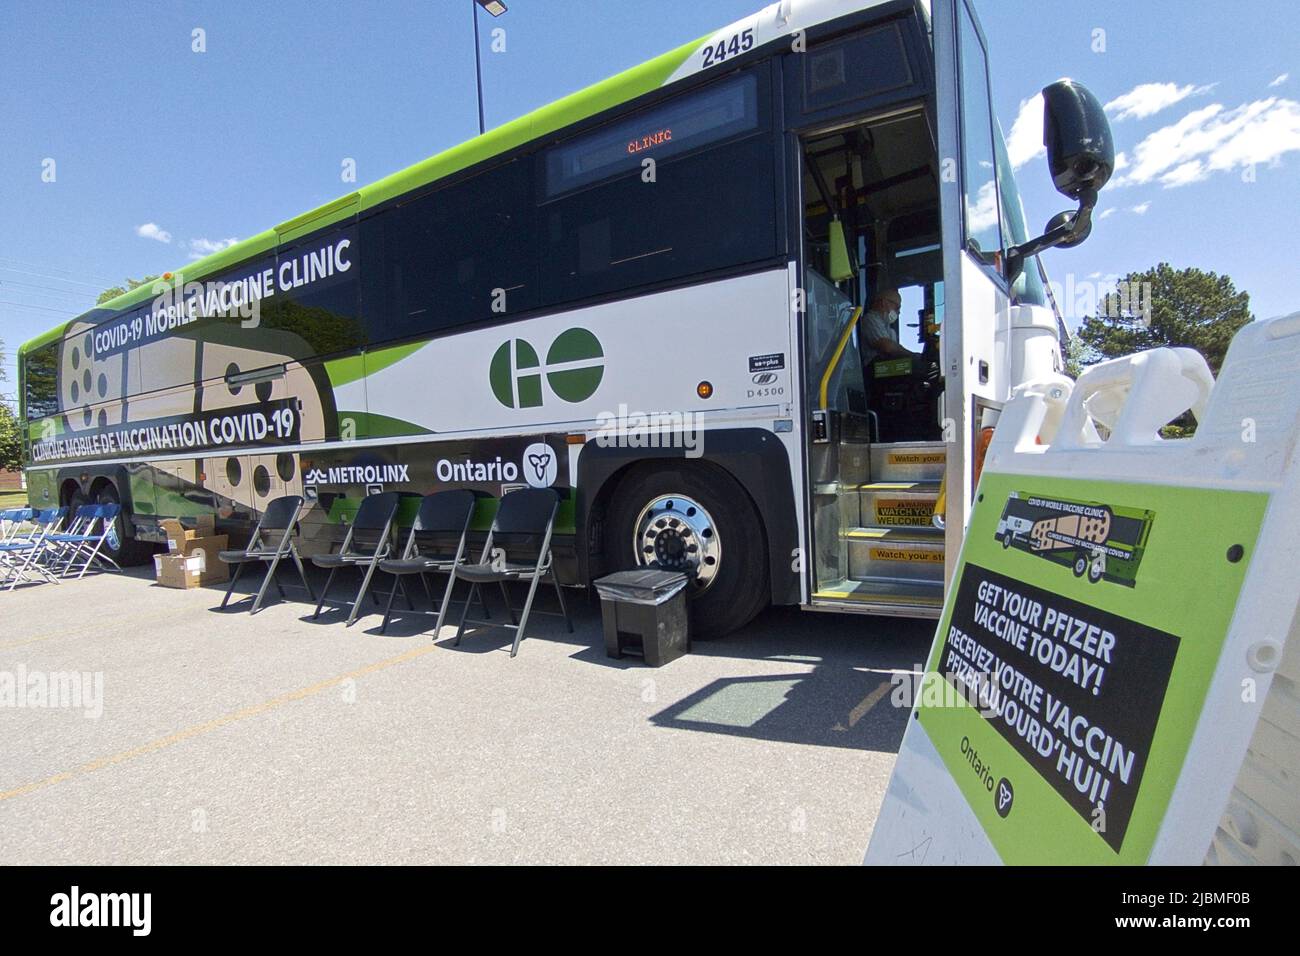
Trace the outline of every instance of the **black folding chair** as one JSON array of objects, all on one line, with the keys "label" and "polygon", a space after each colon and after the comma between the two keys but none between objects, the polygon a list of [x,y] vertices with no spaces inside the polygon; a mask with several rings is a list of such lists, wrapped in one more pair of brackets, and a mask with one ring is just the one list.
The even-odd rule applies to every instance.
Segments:
[{"label": "black folding chair", "polygon": [[[466,541],[476,502],[475,493],[469,490],[448,490],[423,497],[401,557],[382,560],[379,565],[380,570],[395,576],[394,586],[390,592],[380,633],[384,633],[392,616],[393,604],[399,589],[412,613],[434,615],[438,618],[434,638],[442,625],[455,581],[449,571],[466,560]],[[430,600],[431,611],[417,613],[402,579],[412,575],[418,575]],[[448,583],[440,605],[434,596],[427,575],[431,573],[449,573]],[[486,617],[490,615],[480,594],[480,602]]]},{"label": "black folding chair", "polygon": [[313,564],[330,571],[312,619],[317,618],[327,598],[329,589],[339,569],[346,567],[364,567],[365,571],[361,588],[352,604],[346,626],[351,626],[355,621],[379,561],[390,555],[392,534],[400,497],[397,492],[383,492],[363,499],[347,532],[339,552],[311,557]]},{"label": "black folding chair", "polygon": [[[559,495],[553,488],[535,489],[515,490],[502,497],[479,563],[457,565],[452,570],[452,580],[461,579],[470,582],[471,590],[466,599],[454,644],[459,645],[466,623],[492,626],[492,621],[467,619],[467,615],[474,596],[484,584],[499,583],[512,623],[509,627],[516,631],[510,657],[516,656],[525,631],[538,585],[546,577],[554,584],[563,618],[571,634],[573,629],[561,587],[553,572],[553,558],[550,546],[554,523],[559,504]],[[521,613],[517,619],[506,589],[506,582],[529,580],[529,590]],[[537,554],[534,562],[511,561],[506,553],[507,548],[528,553],[535,545]]]},{"label": "black folding chair", "polygon": [[303,586],[311,598],[316,598],[306,576],[304,566],[293,542],[303,501],[301,496],[291,495],[275,499],[268,503],[245,549],[219,551],[218,558],[224,563],[236,566],[228,589],[220,607],[225,609],[245,565],[269,562],[262,584],[255,597],[250,613],[255,614],[260,609],[269,585],[274,581],[281,598],[285,597],[284,589],[276,578],[277,567],[283,557],[289,556],[298,570]]}]

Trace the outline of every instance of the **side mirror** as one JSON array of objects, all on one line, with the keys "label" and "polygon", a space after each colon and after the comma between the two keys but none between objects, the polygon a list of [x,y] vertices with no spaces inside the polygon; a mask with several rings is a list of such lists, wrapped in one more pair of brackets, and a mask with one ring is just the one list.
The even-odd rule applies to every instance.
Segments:
[{"label": "side mirror", "polygon": [[1082,243],[1092,230],[1091,213],[1098,199],[1098,192],[1108,181],[1114,169],[1114,146],[1110,127],[1101,104],[1087,88],[1069,79],[1062,79],[1044,88],[1044,143],[1054,184],[1058,191],[1080,204],[1076,211],[1060,213],[1049,221],[1046,232],[1041,236],[1008,249],[1005,260],[1005,274],[1013,283],[1023,270],[1026,259],[1052,247],[1070,248]]},{"label": "side mirror", "polygon": [[1044,88],[1044,144],[1054,185],[1064,195],[1078,202],[1088,190],[1096,192],[1109,180],[1114,168],[1114,146],[1110,127],[1101,104],[1087,88],[1069,79],[1062,79]]},{"label": "side mirror", "polygon": [[1075,226],[1074,221],[1079,213],[1066,211],[1058,214],[1049,221],[1045,229],[1045,234],[1050,234],[1064,227],[1069,227],[1069,234],[1055,244],[1059,248],[1072,248],[1079,245],[1088,238],[1092,230],[1092,221],[1090,217],[1081,225]]}]

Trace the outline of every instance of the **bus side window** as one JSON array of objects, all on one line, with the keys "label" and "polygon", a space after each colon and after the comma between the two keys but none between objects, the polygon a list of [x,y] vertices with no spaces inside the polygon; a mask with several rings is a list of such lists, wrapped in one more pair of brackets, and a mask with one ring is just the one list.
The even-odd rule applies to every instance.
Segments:
[{"label": "bus side window", "polygon": [[54,342],[27,353],[24,357],[25,406],[27,418],[31,420],[42,418],[56,414],[59,409],[57,386],[60,343]]},{"label": "bus side window", "polygon": [[777,251],[776,189],[767,74],[758,71],[730,78],[648,108],[622,120],[572,138],[542,153],[538,165],[541,222],[540,273],[542,304],[549,306],[773,258]]},{"label": "bus side window", "polygon": [[530,160],[516,160],[432,191],[360,221],[360,236],[365,258],[362,268],[362,307],[369,341],[376,342],[421,335],[452,327],[505,317],[537,306],[537,251],[533,236],[533,189]]}]

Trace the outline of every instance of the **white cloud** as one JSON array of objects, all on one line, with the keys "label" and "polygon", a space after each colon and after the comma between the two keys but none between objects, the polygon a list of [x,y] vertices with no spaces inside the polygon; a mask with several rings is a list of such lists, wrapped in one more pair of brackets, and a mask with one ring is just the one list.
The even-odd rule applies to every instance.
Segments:
[{"label": "white cloud", "polygon": [[967,205],[966,217],[970,233],[980,233],[987,229],[996,228],[998,221],[998,207],[997,196],[994,181],[989,181],[981,185],[976,195],[976,202]]},{"label": "white cloud", "polygon": [[1160,178],[1161,182],[1168,188],[1185,185],[1202,180],[1208,176],[1208,168],[1199,160],[1190,160],[1177,166],[1165,173]]},{"label": "white cloud", "polygon": [[212,240],[205,238],[190,239],[189,244],[192,259],[196,259],[225,249],[237,243],[239,238],[232,237],[225,239]]},{"label": "white cloud", "polygon": [[1104,109],[1115,114],[1116,122],[1132,118],[1142,119],[1153,115],[1191,96],[1204,94],[1213,89],[1214,84],[1198,86],[1190,84],[1181,87],[1174,83],[1144,83],[1105,104]]},{"label": "white cloud", "polygon": [[1269,88],[1275,88],[1281,86],[1289,80],[1290,72],[1284,72],[1278,76],[1268,84]]},{"label": "white cloud", "polygon": [[1021,103],[1017,116],[1012,126],[1006,142],[1009,159],[1013,168],[1018,169],[1037,157],[1044,155],[1046,151],[1043,142],[1043,127],[1044,109],[1042,93],[1039,93]]},{"label": "white cloud", "polygon": [[1144,215],[1149,209],[1151,205],[1150,200],[1130,207],[1129,211],[1137,215]]},{"label": "white cloud", "polygon": [[160,228],[156,223],[148,222],[136,228],[136,233],[139,237],[151,239],[164,243],[170,243],[173,235],[169,232]]},{"label": "white cloud", "polygon": [[1099,221],[1107,218],[1114,214],[1117,210],[1113,207],[1109,207],[1100,212],[1097,218]]},{"label": "white cloud", "polygon": [[1191,112],[1179,120],[1149,134],[1134,148],[1125,174],[1116,180],[1117,186],[1158,182],[1168,189],[1203,180],[1213,173],[1277,162],[1287,153],[1300,150],[1300,102],[1278,98],[1269,98],[1251,102],[1230,110],[1216,103]]}]

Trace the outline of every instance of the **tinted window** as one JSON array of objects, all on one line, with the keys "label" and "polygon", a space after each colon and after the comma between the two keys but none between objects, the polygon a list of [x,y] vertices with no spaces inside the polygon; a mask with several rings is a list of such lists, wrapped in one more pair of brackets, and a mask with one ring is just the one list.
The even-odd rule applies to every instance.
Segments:
[{"label": "tinted window", "polygon": [[1003,248],[999,217],[999,198],[996,179],[992,113],[990,104],[986,57],[981,39],[966,5],[960,6],[960,86],[963,151],[963,194],[967,245],[971,252],[986,263],[993,263],[1000,255]]},{"label": "tinted window", "polygon": [[651,157],[658,161],[758,128],[757,81],[753,74],[733,78],[701,92],[676,99],[667,104],[642,111],[628,119],[616,122],[550,150],[546,156],[546,197],[553,197],[563,192],[631,170],[641,171],[644,159]]},{"label": "tinted window", "polygon": [[[776,254],[775,150],[768,132],[766,91],[761,83],[755,85],[759,126],[756,132],[687,153],[648,151],[657,160],[650,178],[638,158],[630,169],[597,184],[543,203],[539,211],[542,299],[547,305],[628,289],[764,259]],[[714,102],[712,91],[684,96],[676,115],[693,116],[696,104]],[[638,118],[645,130],[673,112],[670,107]],[[563,155],[572,156],[574,145],[556,147]],[[629,126],[619,124],[619,138]]]},{"label": "tinted window", "polygon": [[818,46],[798,59],[804,64],[804,110],[811,112],[885,92],[911,83],[912,79],[898,27],[891,24],[846,39]]},{"label": "tinted window", "polygon": [[354,349],[365,344],[366,338],[360,315],[360,278],[362,259],[356,226],[349,225],[278,247],[275,265],[276,292],[261,302],[260,328],[290,332],[306,343],[303,354],[287,353],[294,358],[323,355]]},{"label": "tinted window", "polygon": [[366,251],[362,303],[368,335],[372,342],[429,333],[443,328],[498,318],[537,306],[536,255],[532,231],[534,192],[530,174],[530,161],[515,161],[416,198],[361,222],[361,242]]},{"label": "tinted window", "polygon": [[25,407],[28,419],[35,419],[55,415],[58,411],[57,378],[59,359],[59,344],[55,342],[41,347],[26,354],[24,360]]},{"label": "tinted window", "polygon": [[[995,120],[994,129],[994,138],[1001,217],[1005,240],[1008,246],[1024,243],[1029,238],[1022,200],[1020,196],[1000,125]],[[1035,261],[1027,264],[1012,286],[1012,296],[1015,301],[1024,304],[1047,305],[1046,294],[1041,280],[1039,263]]]}]

